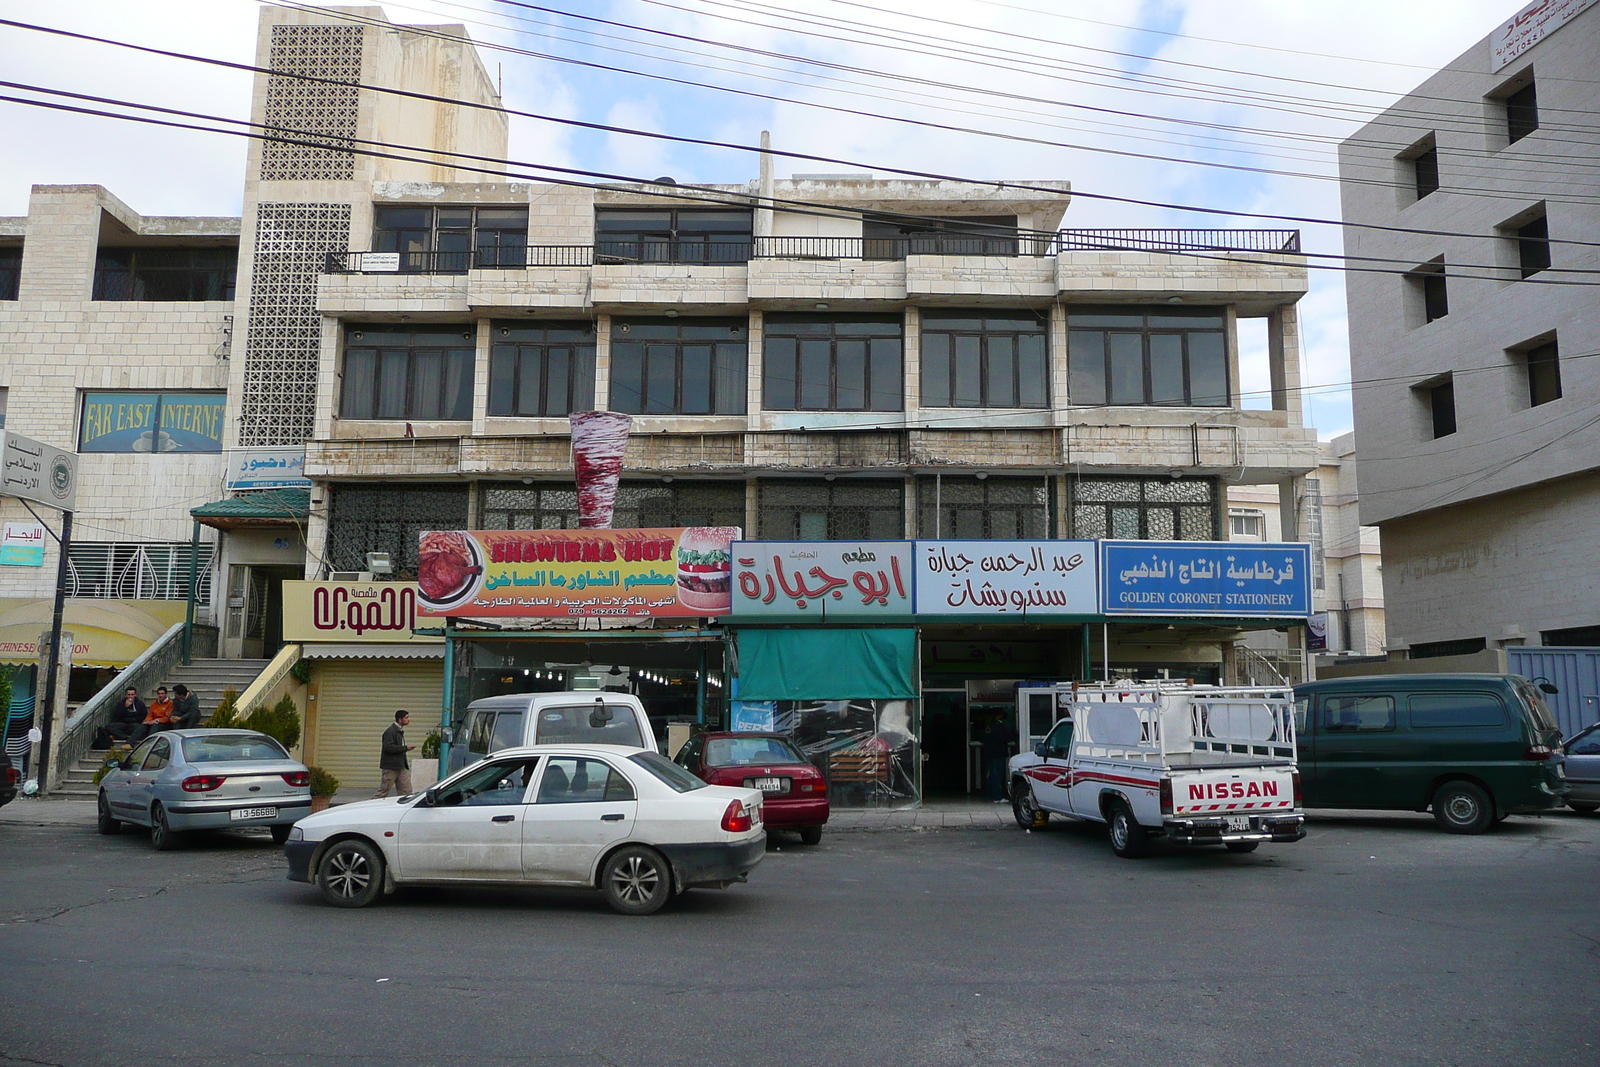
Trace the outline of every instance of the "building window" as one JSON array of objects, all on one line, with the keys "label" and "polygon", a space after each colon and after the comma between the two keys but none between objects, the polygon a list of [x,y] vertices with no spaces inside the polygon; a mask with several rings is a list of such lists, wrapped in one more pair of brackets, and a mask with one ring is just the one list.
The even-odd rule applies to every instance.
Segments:
[{"label": "building window", "polygon": [[1550,243],[1547,217],[1543,213],[1514,229],[1514,236],[1517,246],[1520,275],[1525,279],[1551,267]]},{"label": "building window", "polygon": [[1265,541],[1265,517],[1263,511],[1252,509],[1230,509],[1229,515],[1231,540]]},{"label": "building window", "polygon": [[[618,487],[613,527],[635,529],[722,526],[745,527],[745,486],[743,482],[676,482],[672,484],[625,482]],[[482,529],[574,529],[578,527],[576,491],[569,486],[486,483],[482,486],[481,525]]]},{"label": "building window", "polygon": [[79,443],[79,452],[123,453],[220,452],[225,428],[225,392],[164,393],[146,392],[86,392],[82,394]]},{"label": "building window", "polygon": [[1539,406],[1561,398],[1562,392],[1557,341],[1552,339],[1527,349],[1523,354],[1528,386],[1529,406]]},{"label": "building window", "polygon": [[1218,540],[1215,480],[1207,478],[1150,478],[1082,477],[1071,482],[1073,526],[1073,537],[1088,539]]},{"label": "building window", "polygon": [[211,567],[215,544],[205,542],[199,543],[197,556],[192,556],[190,542],[123,543],[73,540],[68,547],[68,580],[66,596],[78,598],[159,600],[187,600],[192,565],[199,581],[196,603],[208,604],[211,594]]},{"label": "building window", "polygon": [[1600,625],[1541,631],[1541,644],[1545,646],[1587,647],[1600,646]]},{"label": "building window", "polygon": [[742,319],[655,319],[647,320],[614,320],[610,348],[610,409],[631,414],[699,415],[742,414],[746,411],[747,321]]},{"label": "building window", "polygon": [[7,387],[0,387],[0,429],[4,429],[6,422],[6,414],[9,390]]},{"label": "building window", "polygon": [[945,475],[938,478],[924,476],[917,480],[919,536],[926,538],[987,539],[1043,539],[1049,537],[1049,478],[985,478]]},{"label": "building window", "polygon": [[526,207],[375,206],[373,242],[374,251],[400,253],[400,270],[405,271],[450,273],[466,271],[471,268],[520,268],[526,265],[528,214]]},{"label": "building window", "polygon": [[959,216],[934,220],[926,218],[867,217],[863,221],[863,259],[900,259],[919,254],[989,256],[1014,256],[1018,255],[1019,241],[1016,215],[1006,216]]},{"label": "building window", "polygon": [[764,331],[764,407],[768,410],[902,411],[903,322],[900,316],[856,316],[772,315],[766,317]]},{"label": "building window", "polygon": [[466,420],[471,418],[476,330],[459,326],[409,329],[387,326],[353,325],[347,328],[340,416],[349,419]]},{"label": "building window", "polygon": [[1226,406],[1231,403],[1224,313],[1217,308],[1076,307],[1068,312],[1070,403],[1080,406],[1123,405]]},{"label": "building window", "polygon": [[156,246],[142,246],[134,248],[100,248],[97,255],[92,298],[98,301],[229,301],[234,300],[238,247],[173,248]]},{"label": "building window", "polygon": [[1487,649],[1486,639],[1478,638],[1416,643],[1410,646],[1407,653],[1408,659],[1424,659],[1448,656],[1469,655]]},{"label": "building window", "polygon": [[1440,186],[1437,148],[1430,144],[1411,158],[1410,162],[1412,170],[1416,197],[1419,200],[1438,190]]},{"label": "building window", "polygon": [[759,483],[759,536],[760,540],[897,540],[904,536],[904,482],[896,480],[848,481],[773,480]]},{"label": "building window", "polygon": [[1426,406],[1432,438],[1436,439],[1452,435],[1457,431],[1456,411],[1453,388],[1453,377],[1446,377],[1417,387]]},{"label": "building window", "polygon": [[921,343],[922,407],[1045,408],[1048,401],[1047,317],[1035,312],[939,311],[926,310],[921,315]]},{"label": "building window", "polygon": [[0,246],[0,301],[9,301],[18,299],[19,294],[22,253],[22,246]]},{"label": "building window", "polygon": [[488,414],[492,416],[563,417],[574,411],[593,409],[596,342],[594,325],[588,322],[495,324],[492,329]]},{"label": "building window", "polygon": [[368,552],[389,552],[396,579],[414,580],[417,574],[420,534],[426,531],[467,529],[468,519],[468,488],[464,485],[395,485],[332,486],[328,525],[326,561],[333,571],[365,571]]},{"label": "building window", "polygon": [[1326,584],[1325,575],[1326,562],[1324,550],[1322,494],[1320,488],[1320,479],[1314,476],[1307,476],[1304,480],[1300,509],[1301,536],[1309,545],[1310,565],[1313,589],[1324,589]]},{"label": "building window", "polygon": [[1404,279],[1411,290],[1414,306],[1420,308],[1422,324],[1431,323],[1448,315],[1449,311],[1445,266],[1442,257],[1414,269]]},{"label": "building window", "polygon": [[1539,125],[1536,89],[1535,84],[1530,81],[1527,85],[1504,98],[1506,112],[1508,143],[1515,143],[1538,129]]},{"label": "building window", "polygon": [[751,258],[753,213],[746,211],[596,208],[596,261],[603,263],[744,263]]}]

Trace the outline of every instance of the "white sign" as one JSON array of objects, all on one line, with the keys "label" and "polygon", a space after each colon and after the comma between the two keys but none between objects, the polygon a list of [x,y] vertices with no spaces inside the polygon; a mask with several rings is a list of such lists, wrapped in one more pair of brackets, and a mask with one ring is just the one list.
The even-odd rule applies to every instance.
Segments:
[{"label": "white sign", "polygon": [[398,272],[400,268],[400,252],[366,252],[361,254],[361,269],[363,273],[384,272]]},{"label": "white sign", "polygon": [[785,617],[798,621],[831,618],[910,615],[912,611],[912,542],[904,541],[757,542],[736,540],[732,545],[734,588],[732,611],[735,616]]},{"label": "white sign", "polygon": [[1092,615],[1098,612],[1095,541],[1040,540],[1036,541],[915,541],[915,594],[917,615],[980,615],[1018,617],[1029,615]]},{"label": "white sign", "polygon": [[0,565],[32,566],[37,567],[43,566],[46,534],[44,525],[33,521],[7,521],[0,530]]},{"label": "white sign", "polygon": [[1491,61],[1491,73],[1498,72],[1543,39],[1592,5],[1596,0],[1534,0],[1490,35]]},{"label": "white sign", "polygon": [[75,511],[78,457],[76,453],[56,448],[6,430],[0,430],[0,495],[19,497],[65,511]]},{"label": "white sign", "polygon": [[240,449],[229,451],[226,486],[229,490],[297,487],[310,487],[312,483],[304,475],[305,449],[301,447]]}]

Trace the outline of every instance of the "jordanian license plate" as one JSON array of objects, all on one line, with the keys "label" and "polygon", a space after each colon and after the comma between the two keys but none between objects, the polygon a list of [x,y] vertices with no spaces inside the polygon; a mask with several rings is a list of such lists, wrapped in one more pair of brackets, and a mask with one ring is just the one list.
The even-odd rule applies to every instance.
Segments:
[{"label": "jordanian license plate", "polygon": [[1228,815],[1226,818],[1226,826],[1228,831],[1250,831],[1250,817],[1242,815]]},{"label": "jordanian license plate", "polygon": [[230,813],[231,820],[240,820],[275,817],[279,814],[277,807],[254,807],[248,808],[233,809]]},{"label": "jordanian license plate", "polygon": [[779,777],[762,777],[754,779],[754,787],[765,793],[778,793],[783,791],[783,780]]}]

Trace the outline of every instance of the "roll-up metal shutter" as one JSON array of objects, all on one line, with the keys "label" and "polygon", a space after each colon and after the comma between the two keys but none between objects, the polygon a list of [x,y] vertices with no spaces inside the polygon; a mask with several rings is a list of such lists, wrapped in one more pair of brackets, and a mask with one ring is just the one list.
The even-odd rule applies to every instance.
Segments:
[{"label": "roll-up metal shutter", "polygon": [[318,700],[315,753],[309,761],[329,771],[340,780],[342,791],[376,790],[380,776],[378,765],[382,733],[393,721],[394,711],[404,708],[412,713],[411,725],[407,729],[407,743],[420,747],[423,739],[439,722],[442,703],[443,667],[441,660],[349,660],[317,660],[316,675]]}]

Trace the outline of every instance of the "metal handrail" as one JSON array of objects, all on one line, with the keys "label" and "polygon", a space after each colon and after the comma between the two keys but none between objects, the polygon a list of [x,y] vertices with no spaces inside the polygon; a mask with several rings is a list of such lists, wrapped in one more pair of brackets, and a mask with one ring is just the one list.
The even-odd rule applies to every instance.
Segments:
[{"label": "metal handrail", "polygon": [[1095,229],[1091,230],[1061,230],[1058,236],[1060,250],[1171,251],[1257,252],[1298,254],[1301,250],[1300,230],[1242,230],[1228,229],[1206,230],[1174,229]]}]

